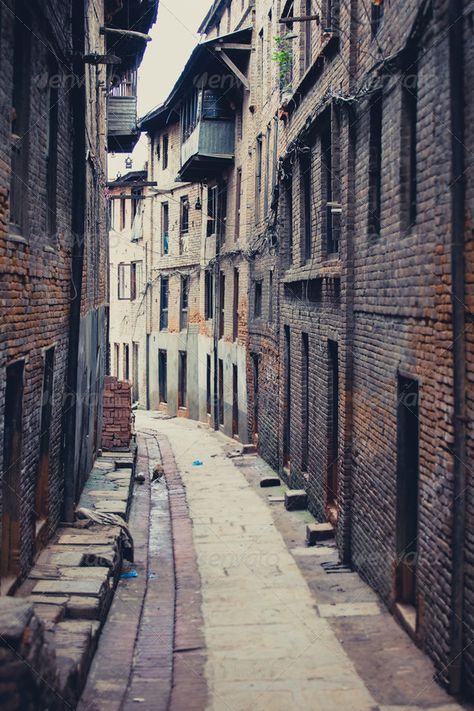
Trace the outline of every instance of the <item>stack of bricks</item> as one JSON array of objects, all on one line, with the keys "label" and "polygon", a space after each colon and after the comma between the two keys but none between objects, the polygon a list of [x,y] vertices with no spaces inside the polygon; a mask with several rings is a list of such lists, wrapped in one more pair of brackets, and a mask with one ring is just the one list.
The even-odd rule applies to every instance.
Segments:
[{"label": "stack of bricks", "polygon": [[131,408],[132,402],[132,384],[128,381],[122,381],[112,376],[106,376],[104,387],[104,401],[103,420],[102,447],[107,450],[129,450],[132,432],[132,412]]}]

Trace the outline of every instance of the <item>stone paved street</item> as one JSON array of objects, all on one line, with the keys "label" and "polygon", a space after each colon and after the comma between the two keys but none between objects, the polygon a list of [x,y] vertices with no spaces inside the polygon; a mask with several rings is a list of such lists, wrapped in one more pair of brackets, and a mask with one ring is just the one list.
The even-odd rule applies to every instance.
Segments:
[{"label": "stone paved street", "polygon": [[[305,523],[313,519],[307,512],[289,512],[284,509],[280,489],[260,489],[257,482],[270,471],[257,455],[226,456],[239,448],[232,440],[184,419],[162,419],[157,413],[138,412],[139,465],[152,471],[160,454],[165,468],[166,484],[160,479],[150,485],[152,523],[149,539],[148,562],[136,566],[147,586],[141,616],[123,596],[123,590],[138,583],[122,580],[108,622],[105,626],[81,709],[125,708],[233,711],[276,711],[290,709],[373,711],[412,711],[419,709],[450,711],[461,708],[433,680],[433,667],[355,573],[329,575],[320,563],[337,561],[335,550],[330,544],[313,548],[304,547]],[[148,507],[143,501],[144,489],[140,487],[134,503],[141,511],[131,517],[140,541],[147,527]],[[122,656],[118,648],[117,625],[122,618],[127,639]],[[174,574],[166,560],[171,524],[174,549]],[[169,633],[173,617],[171,584],[176,587],[175,635]],[[135,624],[136,639],[133,668],[127,650]],[[112,663],[114,682],[107,675]],[[202,466],[192,466],[195,459],[203,461]]]}]

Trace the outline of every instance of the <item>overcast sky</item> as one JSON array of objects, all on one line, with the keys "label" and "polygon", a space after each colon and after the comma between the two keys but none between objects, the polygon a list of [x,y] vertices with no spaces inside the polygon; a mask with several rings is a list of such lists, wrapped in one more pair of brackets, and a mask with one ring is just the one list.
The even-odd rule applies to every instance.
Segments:
[{"label": "overcast sky", "polygon": [[[151,31],[152,41],[148,44],[142,64],[138,72],[138,113],[140,118],[157,105],[164,101],[172,88],[193,49],[199,41],[197,30],[206,13],[212,4],[212,0],[159,0],[158,20]],[[126,173],[125,162],[126,155],[116,153],[115,157],[109,156],[109,177],[114,178],[117,172]],[[146,159],[146,140],[142,137],[133,154],[133,169],[141,169]]]}]

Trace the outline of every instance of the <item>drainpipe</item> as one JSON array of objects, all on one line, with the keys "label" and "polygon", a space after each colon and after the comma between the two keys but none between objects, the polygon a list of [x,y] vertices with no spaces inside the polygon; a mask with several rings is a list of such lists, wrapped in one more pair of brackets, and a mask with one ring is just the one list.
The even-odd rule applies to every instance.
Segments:
[{"label": "drainpipe", "polygon": [[464,105],[463,0],[450,0],[448,13],[449,35],[450,117],[451,148],[452,154],[451,199],[451,267],[452,271],[453,365],[454,439],[453,449],[454,459],[454,471],[452,553],[453,574],[452,579],[451,662],[449,669],[450,693],[457,694],[461,691],[463,681],[464,617],[464,558],[466,515],[466,500],[465,495],[466,479],[466,378],[464,285],[465,281],[464,234],[465,207]]},{"label": "drainpipe", "polygon": [[66,377],[66,404],[63,423],[63,465],[64,487],[63,521],[72,522],[74,515],[76,480],[76,463],[75,459],[76,437],[77,395],[82,282],[84,254],[86,186],[86,102],[85,76],[83,56],[85,52],[85,0],[75,0],[72,4],[72,34],[74,87],[71,91],[71,97],[73,121],[73,141],[72,152],[73,182],[71,198],[72,206],[72,235],[73,239],[72,254],[68,357]]}]

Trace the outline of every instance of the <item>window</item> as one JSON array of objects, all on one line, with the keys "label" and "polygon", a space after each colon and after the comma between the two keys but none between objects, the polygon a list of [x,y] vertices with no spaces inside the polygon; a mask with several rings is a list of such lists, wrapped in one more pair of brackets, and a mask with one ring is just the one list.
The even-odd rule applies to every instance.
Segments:
[{"label": "window", "polygon": [[225,330],[225,274],[222,272],[220,272],[219,293],[219,306],[220,304],[219,313],[219,337],[223,338]]},{"label": "window", "polygon": [[178,351],[178,406],[181,408],[187,408],[187,353],[184,351]]},{"label": "window", "polygon": [[234,287],[233,300],[233,339],[234,341],[238,339],[239,319],[239,272],[237,268],[234,268],[233,289]]},{"label": "window", "polygon": [[168,168],[169,146],[169,139],[168,134],[164,134],[162,140],[163,141],[162,148],[162,167],[164,171]]},{"label": "window", "polygon": [[238,168],[236,172],[236,184],[235,207],[235,239],[238,240],[240,236],[240,230],[241,208],[241,199],[242,177],[242,168]]},{"label": "window", "polygon": [[266,150],[265,165],[264,188],[264,215],[266,215],[268,211],[269,182],[270,180],[270,167],[271,145],[271,124],[268,124],[267,128],[266,137]]},{"label": "window", "polygon": [[125,343],[123,345],[123,379],[125,380],[129,380],[130,373],[129,370],[130,363],[129,354],[129,345]]},{"label": "window", "polygon": [[131,218],[132,224],[139,209],[140,203],[142,199],[143,193],[142,189],[138,188],[132,188],[131,197],[132,195],[131,202],[131,212],[132,210]]},{"label": "window", "polygon": [[120,346],[117,342],[114,345],[114,374],[117,379],[119,378],[119,368],[120,350]]},{"label": "window", "polygon": [[310,148],[308,151],[301,154],[300,161],[301,195],[302,204],[303,238],[303,257],[304,261],[308,261],[312,255],[312,211],[311,207],[312,187],[312,152]]},{"label": "window", "polygon": [[19,508],[22,465],[22,434],[24,361],[19,361],[6,367],[6,377],[4,417],[2,504],[2,511],[0,577],[5,577],[14,573],[18,572],[20,557],[20,513]]},{"label": "window", "polygon": [[377,34],[380,28],[383,19],[384,9],[383,0],[373,0],[371,4],[371,33],[373,38]]},{"label": "window", "polygon": [[43,386],[41,406],[40,436],[38,469],[36,485],[35,506],[35,516],[37,520],[43,520],[47,517],[48,511],[48,494],[49,472],[50,442],[52,415],[52,408],[54,377],[54,356],[55,348],[51,347],[46,350],[44,354]]},{"label": "window", "polygon": [[[311,65],[312,53],[312,37],[311,33],[312,25],[311,21],[307,21],[303,23],[304,25],[304,67],[306,71]],[[312,4],[311,0],[305,0],[305,16],[311,16],[312,12]]]},{"label": "window", "polygon": [[253,384],[253,413],[252,433],[255,439],[258,438],[259,422],[259,357],[258,353],[251,353]]},{"label": "window", "polygon": [[180,234],[187,234],[189,230],[189,200],[187,195],[180,198]]},{"label": "window", "polygon": [[131,296],[131,281],[130,277],[131,271],[131,265],[124,263],[119,263],[118,268],[118,300],[130,300]]},{"label": "window", "polygon": [[232,392],[233,396],[232,407],[232,436],[239,436],[239,422],[238,381],[238,369],[237,365],[233,364],[232,369]]},{"label": "window", "polygon": [[212,272],[209,268],[205,272],[205,316],[206,320],[213,319],[214,317],[214,280]]},{"label": "window", "polygon": [[321,135],[322,178],[321,182],[322,190],[322,198],[325,209],[325,233],[326,253],[330,255],[338,252],[338,231],[333,229],[333,166],[332,151],[331,128],[331,122],[328,121]]},{"label": "window", "polygon": [[274,271],[270,270],[269,275],[269,302],[268,319],[269,323],[273,323],[273,272]]},{"label": "window", "polygon": [[262,298],[263,284],[262,280],[257,280],[254,285],[254,317],[259,319],[262,315]]},{"label": "window", "polygon": [[120,200],[120,231],[124,231],[126,224],[126,201],[125,197],[121,197]]},{"label": "window", "polygon": [[262,137],[261,135],[257,137],[256,150],[256,195],[255,199],[256,201],[255,208],[256,218],[256,222],[258,222],[260,218],[260,199],[261,193],[262,171]]},{"label": "window", "polygon": [[207,236],[211,236],[216,234],[217,230],[218,194],[218,189],[217,185],[208,187],[208,209],[207,232]]},{"label": "window", "polygon": [[402,202],[404,209],[406,230],[416,223],[417,215],[417,143],[418,85],[417,58],[410,57],[410,70],[404,74],[402,85],[402,121],[401,182]]},{"label": "window", "polygon": [[381,186],[382,146],[382,96],[379,92],[373,95],[371,102],[369,122],[370,127],[369,148],[369,185],[368,206],[369,210],[368,219],[369,236],[378,237],[380,233],[381,223]]},{"label": "window", "polygon": [[159,397],[159,401],[162,403],[167,403],[167,351],[160,349],[158,353],[158,375]]},{"label": "window", "polygon": [[294,255],[293,254],[293,175],[291,171],[286,177],[284,185],[285,189],[286,217],[286,225],[288,237],[288,254],[290,263],[293,262]]},{"label": "window", "polygon": [[161,138],[158,136],[156,139],[156,156],[158,163],[161,159]]},{"label": "window", "polygon": [[334,24],[333,11],[333,0],[324,0],[322,7],[323,11],[323,31],[327,32],[331,32],[335,30]]},{"label": "window", "polygon": [[130,299],[135,300],[140,292],[142,285],[142,262],[140,261],[130,263]]},{"label": "window", "polygon": [[[47,232],[49,237],[55,236],[57,229],[57,174],[58,152],[58,105],[59,99],[57,87],[50,81],[48,91],[48,125],[46,155],[46,180],[47,202]],[[50,69],[50,79],[59,72],[56,65],[52,65]]]},{"label": "window", "polygon": [[226,238],[227,220],[227,183],[223,183],[219,186],[218,201],[218,211],[217,232],[219,239],[220,246],[224,243]]},{"label": "window", "polygon": [[181,297],[180,320],[180,329],[182,330],[186,328],[188,324],[188,314],[189,292],[189,278],[190,277],[186,276],[181,278]]},{"label": "window", "polygon": [[13,62],[13,81],[11,139],[10,206],[10,230],[15,234],[23,234],[27,229],[26,223],[28,202],[27,192],[29,173],[28,169],[30,101],[31,51],[31,38],[30,23],[25,2],[17,2],[15,8]]},{"label": "window", "polygon": [[167,255],[169,252],[169,204],[166,202],[161,204],[161,216],[162,238],[162,251],[163,255]]},{"label": "window", "polygon": [[168,316],[169,294],[169,277],[161,277],[160,290],[160,329],[164,330],[168,328]]}]

